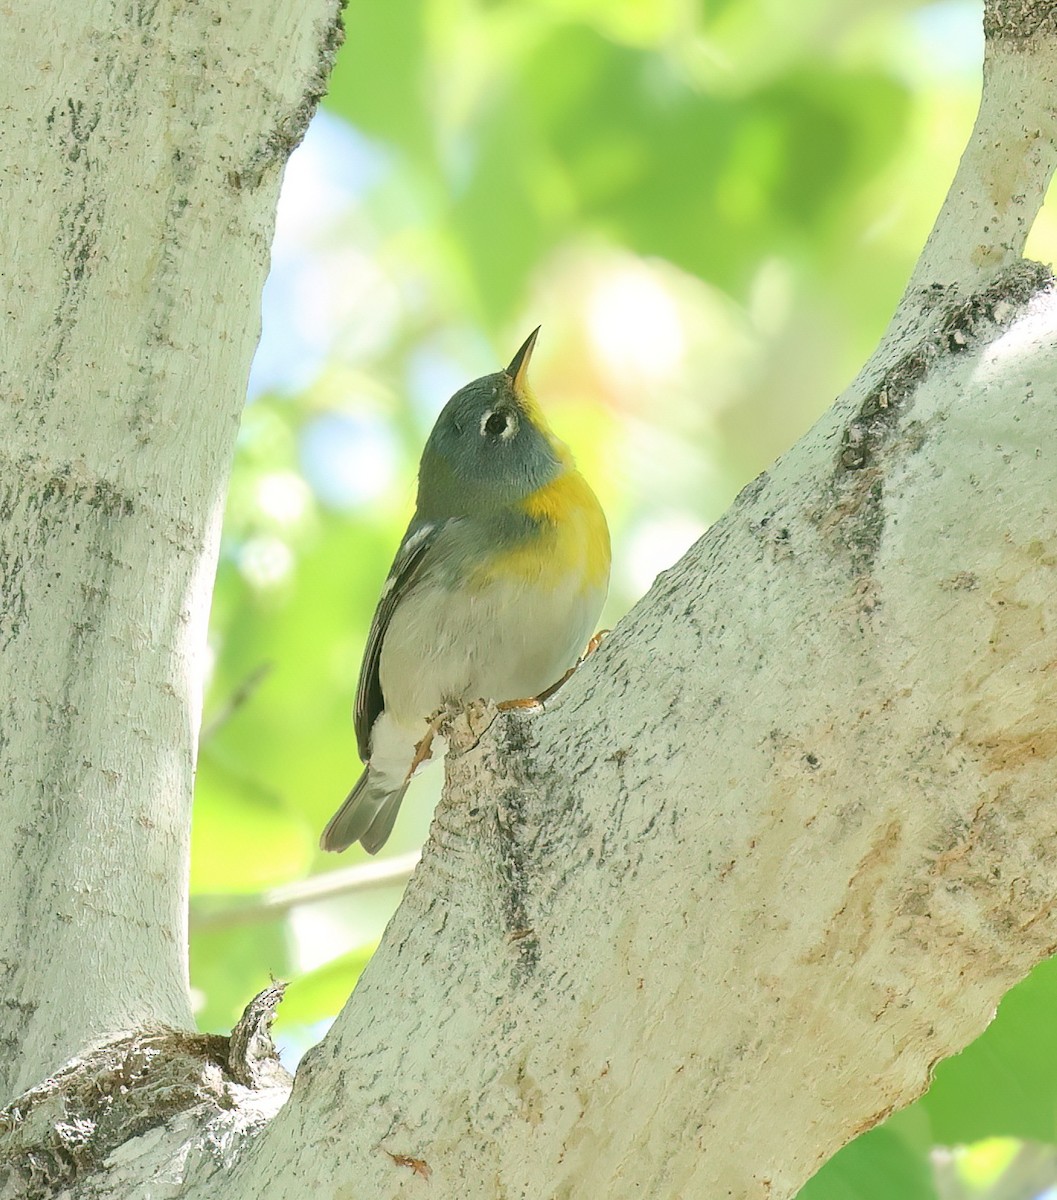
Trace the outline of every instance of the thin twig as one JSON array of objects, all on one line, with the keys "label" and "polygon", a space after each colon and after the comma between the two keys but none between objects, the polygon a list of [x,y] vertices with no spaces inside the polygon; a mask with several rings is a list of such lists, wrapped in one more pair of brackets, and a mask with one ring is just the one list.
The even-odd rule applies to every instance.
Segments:
[{"label": "thin twig", "polygon": [[199,742],[204,743],[210,739],[245,705],[273,668],[274,664],[266,661],[253,670],[235,689],[224,706],[220,710],[202,729]]},{"label": "thin twig", "polygon": [[376,888],[406,882],[419,861],[420,853],[415,851],[396,857],[334,870],[271,889],[255,896],[242,898],[224,907],[212,907],[220,899],[213,895],[193,898],[190,911],[190,927],[192,931],[214,930],[275,919],[295,907]]}]

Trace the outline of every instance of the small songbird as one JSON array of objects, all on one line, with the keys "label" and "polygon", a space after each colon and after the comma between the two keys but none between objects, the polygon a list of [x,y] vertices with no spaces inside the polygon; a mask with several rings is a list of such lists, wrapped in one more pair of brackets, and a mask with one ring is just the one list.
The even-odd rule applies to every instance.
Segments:
[{"label": "small songbird", "polygon": [[536,697],[576,663],[593,630],[607,592],[610,566],[610,539],[604,513],[565,445],[554,436],[527,385],[527,370],[539,329],[531,334],[505,370],[479,378],[456,392],[441,412],[424,448],[419,470],[417,506],[386,581],[369,631],[354,707],[355,731],[365,770],[322,834],[321,848],[338,852],[358,841],[374,855],[388,839],[410,779],[424,756],[420,748],[438,711],[482,699],[499,702]]}]

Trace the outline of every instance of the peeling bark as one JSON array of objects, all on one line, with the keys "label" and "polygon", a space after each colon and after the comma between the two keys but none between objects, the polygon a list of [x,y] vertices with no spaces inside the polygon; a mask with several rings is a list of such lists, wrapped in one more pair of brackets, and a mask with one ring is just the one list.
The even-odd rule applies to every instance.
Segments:
[{"label": "peeling bark", "polygon": [[233,1141],[232,1130],[239,1130],[238,1145],[279,1108],[289,1094],[290,1077],[280,1063],[268,1030],[286,985],[277,984],[253,999],[229,1038],[178,1030],[144,1030],[112,1039],[69,1061],[60,1071],[0,1111],[0,1174],[5,1200],[45,1200],[95,1178],[98,1194],[89,1181],[86,1195],[115,1195],[109,1175],[110,1157],[131,1142],[176,1126],[198,1127],[200,1143],[219,1148]]}]

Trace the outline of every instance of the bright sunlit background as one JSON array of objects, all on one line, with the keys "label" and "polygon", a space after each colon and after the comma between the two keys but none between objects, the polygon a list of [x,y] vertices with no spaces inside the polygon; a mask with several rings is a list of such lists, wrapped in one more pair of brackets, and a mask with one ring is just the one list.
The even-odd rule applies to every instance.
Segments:
[{"label": "bright sunlit background", "polygon": [[[212,621],[213,659],[197,784],[192,871],[192,979],[203,1028],[229,1029],[251,995],[273,977],[294,980],[276,1026],[290,1062],[327,1029],[399,901],[402,880],[311,898],[319,874],[363,863],[359,849],[336,860],[316,850],[320,830],[359,772],[350,715],[362,648],[378,592],[412,507],[417,456],[439,409],[457,386],[504,365],[533,326],[543,324],[532,370],[536,393],[602,499],[615,536],[614,584],[603,624],[613,625],[751,480],[794,442],[856,373],[891,314],[948,186],[976,110],[982,52],[979,3],[874,0],[350,0],[345,44],[328,97],[286,172],[256,360],[232,480]],[[1057,1177],[1051,1143],[1057,1140],[1057,971],[1048,963],[1009,998],[983,1040],[941,1068],[928,1097],[845,1149],[801,1194],[809,1200],[1039,1196]],[[385,854],[404,857],[423,843],[442,778],[439,767],[415,782]],[[1028,250],[1050,262],[1057,256],[1057,220],[1045,212]]]}]

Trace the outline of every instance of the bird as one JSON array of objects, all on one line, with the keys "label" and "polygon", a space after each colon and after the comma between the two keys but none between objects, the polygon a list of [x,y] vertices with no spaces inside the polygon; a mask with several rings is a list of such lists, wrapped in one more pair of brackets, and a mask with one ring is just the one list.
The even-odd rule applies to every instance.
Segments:
[{"label": "bird", "polygon": [[419,467],[416,507],[381,592],[368,635],[354,703],[354,726],[363,772],[319,839],[323,851],[341,852],[356,842],[375,855],[389,838],[411,777],[429,756],[427,739],[440,712],[479,701],[514,702],[542,695],[576,665],[589,640],[608,591],[611,557],[610,537],[604,512],[565,444],[552,431],[528,384],[528,369],[540,327],[536,327],[505,369],[471,381],[447,400],[426,442]]}]

